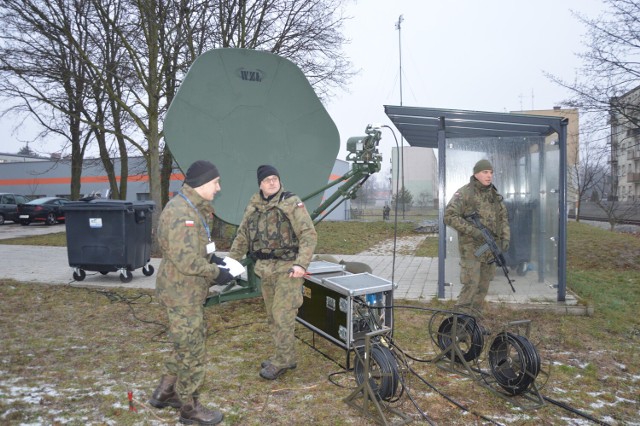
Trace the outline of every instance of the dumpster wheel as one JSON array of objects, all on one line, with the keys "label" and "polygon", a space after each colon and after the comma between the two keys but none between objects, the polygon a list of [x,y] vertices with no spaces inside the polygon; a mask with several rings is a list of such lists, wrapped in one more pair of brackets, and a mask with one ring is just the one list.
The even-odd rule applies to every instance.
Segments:
[{"label": "dumpster wheel", "polygon": [[73,273],[73,276],[74,280],[78,281],[82,281],[84,280],[86,276],[86,272],[82,269],[78,268],[76,268]]},{"label": "dumpster wheel", "polygon": [[133,278],[132,272],[127,270],[123,270],[125,271],[121,271],[120,278],[121,282],[126,283],[131,282]]},{"label": "dumpster wheel", "polygon": [[154,271],[154,269],[153,265],[149,264],[147,265],[145,265],[142,269],[142,271],[145,276],[149,276],[153,275]]}]

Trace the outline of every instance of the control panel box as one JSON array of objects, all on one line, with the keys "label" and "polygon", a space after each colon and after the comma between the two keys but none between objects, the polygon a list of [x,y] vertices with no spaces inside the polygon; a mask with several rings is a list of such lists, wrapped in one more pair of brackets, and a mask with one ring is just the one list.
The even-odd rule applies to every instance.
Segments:
[{"label": "control panel box", "polygon": [[385,327],[392,328],[393,282],[368,273],[353,274],[345,271],[342,265],[324,261],[312,262],[308,269],[309,276],[305,280],[303,287],[303,303],[298,312],[297,321],[346,350],[364,345],[364,334]]}]

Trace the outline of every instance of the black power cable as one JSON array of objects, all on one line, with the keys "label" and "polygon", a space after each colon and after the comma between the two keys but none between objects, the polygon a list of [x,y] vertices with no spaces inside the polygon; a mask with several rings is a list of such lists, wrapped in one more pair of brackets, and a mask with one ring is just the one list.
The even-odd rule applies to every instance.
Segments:
[{"label": "black power cable", "polygon": [[598,419],[593,417],[588,414],[574,408],[565,403],[553,399],[549,397],[543,396],[544,400],[561,408],[567,411],[571,412],[591,421],[599,425],[606,426],[611,426],[610,424]]},{"label": "black power cable", "polygon": [[[146,320],[138,317],[132,305],[141,304],[149,304],[153,302],[153,298],[150,294],[140,293],[131,297],[127,297],[113,290],[107,290],[100,288],[91,288],[83,286],[79,286],[73,285],[74,280],[66,285],[72,288],[81,289],[91,293],[99,294],[105,296],[112,303],[116,303],[118,302],[126,304],[131,312],[132,316],[137,320],[143,323],[157,325],[163,329],[155,336],[159,336],[165,333],[168,328],[167,325],[156,321]],[[149,299],[146,301],[143,299]]]},{"label": "black power cable", "polygon": [[[398,389],[398,369],[395,357],[388,348],[378,343],[371,344],[370,357],[368,361],[365,356],[365,347],[358,348],[354,365],[354,371],[358,385],[361,385],[365,380],[369,380],[369,386],[380,400],[388,401],[392,399]],[[365,362],[369,362],[369,377],[365,379]]]},{"label": "black power cable", "polygon": [[[533,344],[523,336],[513,335],[517,337],[513,340],[518,342],[516,346],[522,348],[522,352],[527,359],[523,362],[528,368],[529,372],[521,376],[530,378],[533,375],[537,376],[541,368],[541,361],[537,352]],[[441,391],[429,382],[413,369],[412,369],[404,359],[401,364],[423,383],[455,406],[462,410],[470,413],[483,420],[495,425],[502,425],[494,420],[472,410],[461,404]],[[563,409],[603,426],[612,426],[607,423],[557,400],[541,395],[544,400]],[[385,309],[408,309],[432,312],[436,314],[460,315],[459,312],[447,310],[408,305],[393,305],[389,306],[385,306]],[[426,421],[433,424],[426,414],[417,405],[417,404],[410,394],[401,373],[398,377],[402,386],[403,391],[406,392],[409,398],[422,417]],[[417,362],[432,363],[432,359],[424,360],[414,357],[408,354],[403,350],[390,338],[388,343],[392,347],[404,357]],[[479,374],[486,377],[492,374],[475,368],[472,370]],[[342,368],[340,364],[323,353],[318,351],[324,356],[335,363]],[[482,332],[482,326],[476,323],[478,331]],[[470,327],[472,336],[476,331],[476,328]],[[347,373],[347,370],[343,372],[334,373],[330,376]],[[333,381],[329,378],[330,382],[340,387],[343,387]],[[509,387],[508,378],[508,372],[505,376]],[[500,355],[495,359],[499,364]],[[396,356],[397,363],[400,359]]]},{"label": "black power cable", "polygon": [[[443,351],[454,344],[459,347],[464,343],[468,348],[461,354],[465,361],[469,362],[478,358],[483,350],[484,344],[483,332],[476,322],[474,318],[466,315],[448,316],[441,324],[438,329],[437,336],[437,345]],[[458,354],[453,354],[452,357],[457,363],[462,363]],[[456,333],[455,337],[453,334],[454,330]]]},{"label": "black power cable", "polygon": [[509,332],[504,332],[497,335],[493,341],[489,350],[488,359],[492,374],[500,386],[508,393],[512,395],[519,395],[526,391],[535,380],[540,370],[540,359],[536,350],[526,338]]},{"label": "black power cable", "polygon": [[[501,425],[501,424],[492,419],[474,411],[463,405],[441,391],[423,377],[416,371],[407,364],[409,363],[404,363],[405,368],[409,371],[422,382],[442,397],[451,403],[455,406],[462,410],[470,413],[481,419],[489,422],[496,425]],[[406,353],[400,348],[392,340],[391,345],[401,353],[406,356]]]}]

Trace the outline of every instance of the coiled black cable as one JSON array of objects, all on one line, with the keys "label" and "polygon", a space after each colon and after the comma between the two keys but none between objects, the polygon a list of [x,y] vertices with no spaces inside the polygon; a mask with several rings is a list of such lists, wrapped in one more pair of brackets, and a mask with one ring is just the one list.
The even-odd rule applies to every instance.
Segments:
[{"label": "coiled black cable", "polygon": [[504,332],[497,335],[491,344],[488,356],[489,365],[493,376],[501,387],[508,393],[512,395],[519,395],[526,391],[535,380],[540,370],[540,359],[536,350],[526,337],[507,332]]},{"label": "coiled black cable", "polygon": [[378,343],[373,343],[371,347],[369,365],[369,377],[365,379],[365,362],[367,362],[365,355],[365,348],[362,347],[357,349],[357,354],[355,359],[354,368],[357,384],[361,385],[365,380],[369,380],[369,386],[380,400],[388,401],[392,399],[398,389],[398,369],[395,357],[388,348]]},{"label": "coiled black cable", "polygon": [[[441,323],[438,329],[436,338],[438,347],[443,351],[447,350],[452,344],[459,348],[465,361],[469,362],[478,358],[482,352],[484,345],[484,341],[483,332],[481,328],[476,322],[474,318],[466,315],[449,316]],[[454,362],[463,363],[458,354],[454,352],[451,357],[456,361]],[[452,335],[455,331],[456,335]]]}]

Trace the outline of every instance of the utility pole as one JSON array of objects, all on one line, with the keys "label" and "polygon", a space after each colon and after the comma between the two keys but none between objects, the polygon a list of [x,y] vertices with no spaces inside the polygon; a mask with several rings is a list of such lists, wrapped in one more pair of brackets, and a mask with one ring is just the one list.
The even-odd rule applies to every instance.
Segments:
[{"label": "utility pole", "polygon": [[[401,36],[401,25],[404,20],[403,15],[400,15],[397,22],[396,21],[395,27],[398,31],[399,53],[399,78],[400,100],[400,106],[404,105],[403,104],[402,75],[402,59]],[[405,200],[404,193],[405,195],[404,179],[403,142],[403,137],[401,133],[401,138],[400,151],[398,156],[398,160],[400,168],[401,175],[402,207],[402,214],[403,220],[405,217]],[[400,196],[400,192],[396,192],[396,202]]]}]

